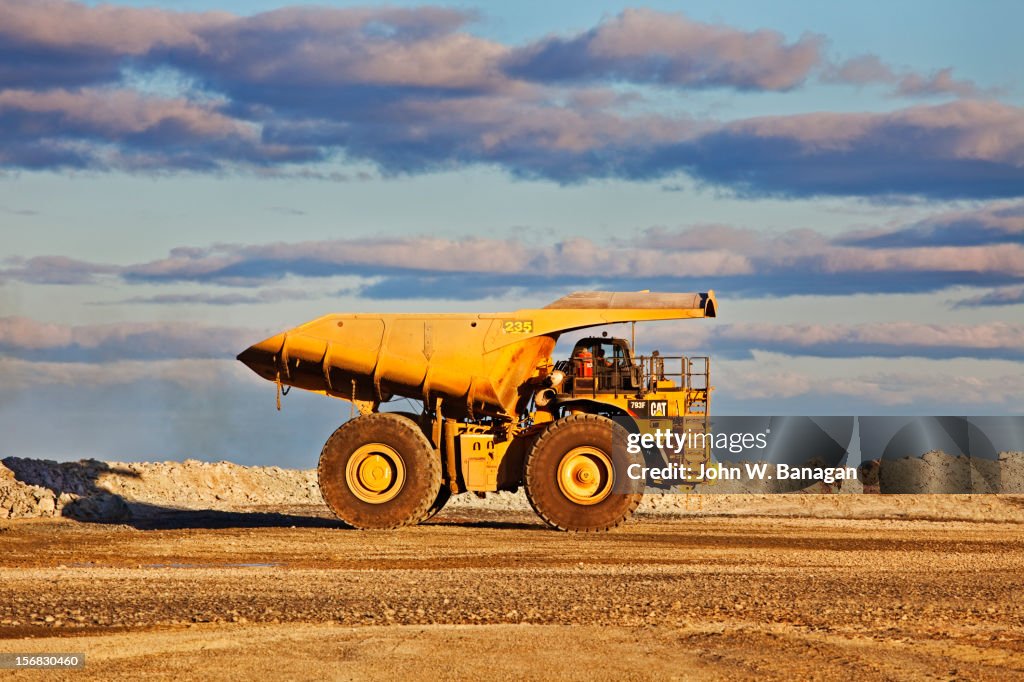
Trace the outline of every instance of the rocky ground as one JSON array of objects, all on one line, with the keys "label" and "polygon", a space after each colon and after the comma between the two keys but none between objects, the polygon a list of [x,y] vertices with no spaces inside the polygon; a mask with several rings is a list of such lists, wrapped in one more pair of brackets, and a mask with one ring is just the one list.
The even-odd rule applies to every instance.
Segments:
[{"label": "rocky ground", "polygon": [[[272,507],[246,512],[175,512],[150,523],[100,524],[58,519],[0,521],[0,652],[84,652],[88,677],[103,679],[235,679],[273,676],[282,679],[723,679],[946,679],[1005,680],[1024,677],[1024,603],[1019,594],[1024,567],[1024,524],[1002,522],[895,519],[839,519],[789,515],[772,507],[780,495],[751,503],[760,516],[694,510],[689,516],[645,516],[612,533],[592,537],[550,532],[527,512],[449,508],[426,525],[389,532],[349,531],[330,519],[322,507]],[[800,496],[828,511],[832,500],[886,498],[890,496]],[[48,679],[82,679],[83,672],[52,672]],[[24,671],[11,679],[38,679],[40,673]],[[977,504],[983,496],[970,496],[960,506]]]},{"label": "rocky ground", "polygon": [[[558,533],[542,526],[521,494],[459,495],[428,524],[396,531],[364,532],[347,529],[330,516],[317,494],[314,472],[208,463],[55,463],[7,458],[0,475],[0,653],[85,653],[87,676],[103,679],[231,679],[272,676],[283,679],[649,679],[1024,679],[1024,600],[1019,599],[1024,563],[1024,495],[736,494],[648,495],[635,521],[596,538]],[[11,672],[12,679],[82,679],[82,672]]]}]

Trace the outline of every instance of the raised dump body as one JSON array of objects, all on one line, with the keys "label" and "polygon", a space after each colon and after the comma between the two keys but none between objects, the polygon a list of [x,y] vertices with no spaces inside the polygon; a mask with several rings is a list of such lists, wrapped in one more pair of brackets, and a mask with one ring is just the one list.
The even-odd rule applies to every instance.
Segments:
[{"label": "raised dump body", "polygon": [[524,383],[550,369],[552,351],[560,334],[583,328],[622,322],[715,317],[717,304],[713,292],[672,294],[641,292],[575,292],[540,309],[524,309],[506,313],[462,314],[331,314],[309,322],[255,344],[237,358],[266,379],[350,400],[378,403],[395,395],[422,400],[429,406],[436,397],[443,397],[448,415],[514,417]]}]

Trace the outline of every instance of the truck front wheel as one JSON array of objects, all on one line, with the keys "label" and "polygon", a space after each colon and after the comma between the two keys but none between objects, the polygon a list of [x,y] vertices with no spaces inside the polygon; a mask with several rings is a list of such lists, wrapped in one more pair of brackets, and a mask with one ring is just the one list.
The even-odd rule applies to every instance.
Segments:
[{"label": "truck front wheel", "polygon": [[557,420],[538,438],[526,457],[524,478],[527,497],[534,510],[548,525],[563,530],[582,532],[606,531],[621,524],[631,517],[643,497],[640,486],[622,479],[623,473],[633,459],[642,460],[625,452],[626,430],[608,418],[599,415],[577,414]]}]

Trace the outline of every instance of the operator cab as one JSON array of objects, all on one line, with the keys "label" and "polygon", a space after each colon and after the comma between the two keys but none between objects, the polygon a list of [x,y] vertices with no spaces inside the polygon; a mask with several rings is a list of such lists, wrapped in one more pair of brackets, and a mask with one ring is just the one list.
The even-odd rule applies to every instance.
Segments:
[{"label": "operator cab", "polygon": [[628,343],[625,339],[602,337],[588,337],[578,341],[567,364],[571,381],[566,383],[570,392],[575,393],[629,392],[637,390],[639,379],[639,368],[634,366],[632,353]]}]

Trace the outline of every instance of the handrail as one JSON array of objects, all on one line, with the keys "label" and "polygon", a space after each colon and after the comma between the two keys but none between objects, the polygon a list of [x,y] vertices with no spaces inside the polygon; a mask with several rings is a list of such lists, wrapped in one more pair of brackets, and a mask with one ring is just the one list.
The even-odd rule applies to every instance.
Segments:
[{"label": "handrail", "polygon": [[[595,397],[599,391],[606,390],[626,392],[644,390],[680,391],[685,390],[700,392],[708,391],[710,360],[708,356],[678,356],[647,355],[633,357],[631,365],[600,366],[595,360],[592,376],[578,376],[575,367],[571,362],[556,365],[566,374],[567,379],[593,379],[591,386],[583,389]],[[659,386],[657,382],[672,381],[674,386]],[[581,392],[574,389],[575,394]]]}]

